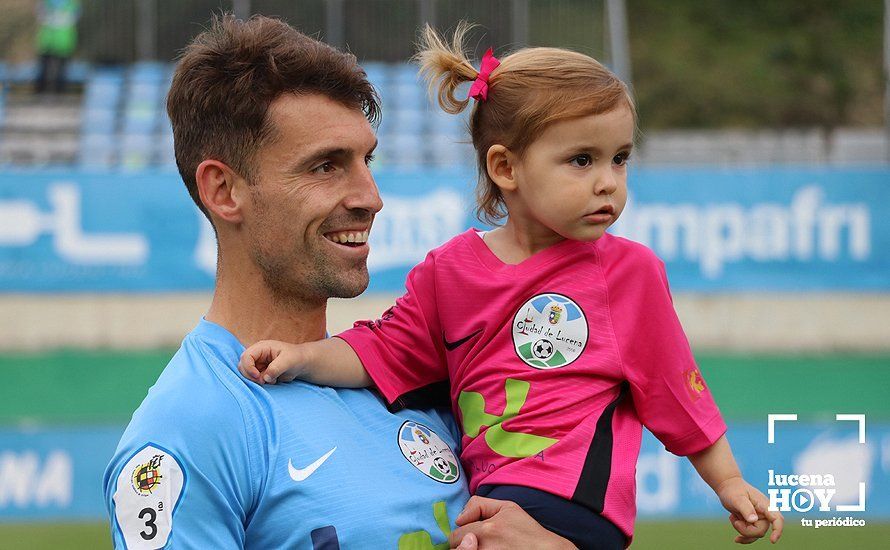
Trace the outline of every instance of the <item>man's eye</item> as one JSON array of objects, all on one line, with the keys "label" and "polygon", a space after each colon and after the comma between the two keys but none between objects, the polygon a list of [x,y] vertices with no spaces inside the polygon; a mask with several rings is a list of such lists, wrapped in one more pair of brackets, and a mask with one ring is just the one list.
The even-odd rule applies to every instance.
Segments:
[{"label": "man's eye", "polygon": [[331,162],[325,162],[312,170],[312,172],[317,173],[329,173],[335,170],[335,165]]},{"label": "man's eye", "polygon": [[365,157],[365,163],[366,165],[370,165],[374,160],[375,159],[375,155],[371,154]]},{"label": "man's eye", "polygon": [[592,160],[591,156],[587,154],[583,154],[574,157],[570,160],[570,164],[579,167],[586,167],[592,164]]},{"label": "man's eye", "polygon": [[620,166],[626,164],[629,160],[630,154],[626,152],[622,152],[617,155],[613,158],[613,163]]}]

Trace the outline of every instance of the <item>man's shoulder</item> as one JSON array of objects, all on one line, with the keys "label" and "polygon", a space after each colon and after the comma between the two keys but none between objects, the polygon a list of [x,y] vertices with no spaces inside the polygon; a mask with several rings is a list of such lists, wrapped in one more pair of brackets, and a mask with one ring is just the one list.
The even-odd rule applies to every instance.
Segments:
[{"label": "man's shoulder", "polygon": [[212,420],[219,422],[234,418],[239,411],[239,404],[250,397],[249,387],[227,363],[231,360],[225,357],[211,344],[190,333],[184,340],[182,345],[166,366],[133,417],[134,421],[145,416],[156,418],[168,418],[177,424],[191,425],[204,420]]},{"label": "man's shoulder", "polygon": [[259,425],[253,420],[263,414],[263,401],[256,391],[228,364],[232,359],[211,343],[191,333],[185,339],[141,404],[135,411],[118,447],[118,454],[130,452],[147,443],[156,443],[189,455],[199,455],[209,449],[222,453],[221,447],[238,451],[247,447],[247,440],[256,439],[260,434],[248,428]]}]

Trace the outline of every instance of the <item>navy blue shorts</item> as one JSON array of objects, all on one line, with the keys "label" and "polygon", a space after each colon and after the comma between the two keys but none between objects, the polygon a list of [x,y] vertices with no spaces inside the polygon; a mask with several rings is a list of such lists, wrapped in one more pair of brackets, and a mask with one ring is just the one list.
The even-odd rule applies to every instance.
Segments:
[{"label": "navy blue shorts", "polygon": [[582,550],[624,550],[626,543],[626,537],[612,522],[586,507],[549,493],[528,487],[509,485],[481,485],[476,492],[478,496],[515,502],[540,524],[548,530],[569,540]]}]

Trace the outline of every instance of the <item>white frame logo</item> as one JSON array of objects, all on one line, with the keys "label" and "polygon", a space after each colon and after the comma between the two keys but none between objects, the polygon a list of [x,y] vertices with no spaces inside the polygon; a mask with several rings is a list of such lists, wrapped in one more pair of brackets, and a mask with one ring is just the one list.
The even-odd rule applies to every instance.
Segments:
[{"label": "white frame logo", "polygon": [[[836,491],[832,488],[835,484],[833,474],[806,474],[776,475],[774,471],[769,470],[769,487],[770,510],[808,512],[818,503],[818,511],[827,512],[831,510],[830,501]],[[866,414],[842,414],[838,413],[835,417],[836,422],[858,422],[858,443],[863,446],[866,442]],[[767,442],[772,445],[776,443],[776,422],[797,422],[798,414],[768,414],[768,429]],[[834,509],[838,512],[864,512],[866,508],[866,482],[860,481],[858,485],[858,504],[836,505]],[[813,525],[812,520],[802,519],[802,525]],[[824,523],[823,526],[837,525],[832,523]],[[821,522],[831,520],[815,520]]]}]

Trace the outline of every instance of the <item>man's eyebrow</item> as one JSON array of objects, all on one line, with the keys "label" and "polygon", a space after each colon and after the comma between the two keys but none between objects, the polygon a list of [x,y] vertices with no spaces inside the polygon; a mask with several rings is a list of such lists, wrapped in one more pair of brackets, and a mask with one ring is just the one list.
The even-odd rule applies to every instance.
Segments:
[{"label": "man's eyebrow", "polygon": [[[294,164],[292,171],[299,171],[309,167],[314,164],[324,159],[335,159],[347,157],[353,154],[354,150],[350,148],[340,147],[328,147],[310,153]],[[377,146],[378,142],[375,138],[375,141],[368,153],[369,155]]]}]

